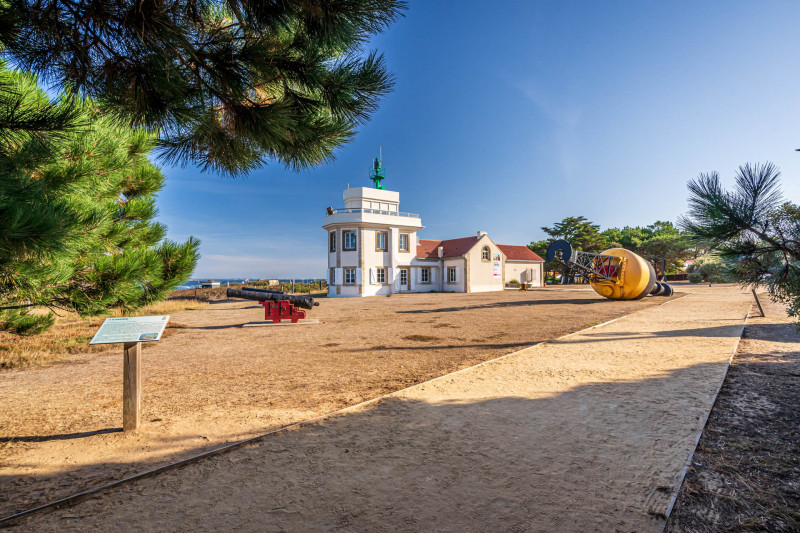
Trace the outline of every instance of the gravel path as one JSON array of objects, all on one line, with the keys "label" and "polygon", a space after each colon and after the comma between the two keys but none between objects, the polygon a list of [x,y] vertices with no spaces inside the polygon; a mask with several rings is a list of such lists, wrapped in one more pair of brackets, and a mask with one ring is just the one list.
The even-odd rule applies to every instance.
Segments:
[{"label": "gravel path", "polygon": [[752,296],[729,287],[695,288],[689,295],[660,306],[638,311],[625,318],[397,393],[375,404],[357,408],[323,422],[273,436],[255,445],[116,489],[72,507],[33,517],[20,525],[27,530],[226,530],[257,531],[348,530],[528,531],[581,530],[660,531],[670,499],[738,339]]}]

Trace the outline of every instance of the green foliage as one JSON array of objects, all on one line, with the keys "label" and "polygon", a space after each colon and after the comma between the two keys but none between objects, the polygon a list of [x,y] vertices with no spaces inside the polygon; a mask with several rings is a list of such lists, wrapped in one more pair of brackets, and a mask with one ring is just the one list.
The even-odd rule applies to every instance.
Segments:
[{"label": "green foliage", "polygon": [[513,279],[508,282],[509,285],[518,285],[521,283],[518,280],[514,279]]},{"label": "green foliage", "polygon": [[687,269],[688,278],[691,283],[699,283],[703,282],[710,283],[722,283],[735,281],[731,268],[730,262],[725,260],[716,253],[710,253],[697,257],[694,261]]},{"label": "green foliage", "polygon": [[544,227],[540,228],[551,237],[551,241],[558,239],[563,239],[571,243],[574,249],[589,252],[598,252],[603,250],[606,246],[606,239],[599,231],[599,226],[590,222],[584,216],[570,217],[565,218],[560,222],[555,223],[552,228]]},{"label": "green foliage", "polygon": [[718,250],[719,255],[733,264],[731,271],[737,281],[751,287],[765,286],[774,300],[786,303],[791,316],[800,316],[800,208],[793,203],[784,201],[779,188],[780,171],[771,163],[761,164],[747,164],[739,168],[735,176],[735,185],[732,191],[723,190],[718,173],[702,174],[687,184],[690,192],[688,216],[681,220],[681,224],[697,241]]},{"label": "green foliage", "polygon": [[[0,67],[0,81],[22,97],[13,103],[32,113],[49,106],[54,117],[63,112],[72,117],[56,135],[23,135],[1,138],[0,144],[0,308],[11,308],[28,303],[33,306],[74,310],[82,315],[100,314],[113,307],[131,310],[166,297],[169,291],[188,278],[196,265],[198,242],[192,238],[181,244],[164,240],[165,227],[155,221],[155,193],[162,187],[163,175],[146,157],[156,142],[154,135],[142,130],[134,130],[101,113],[91,100],[50,103],[32,76]],[[39,332],[53,323],[51,315],[30,315],[18,309],[0,310],[2,327],[20,334]],[[43,142],[48,146],[45,155],[38,154]],[[10,110],[0,110],[0,116],[9,114]]]},{"label": "green foliage", "polygon": [[0,311],[0,330],[7,331],[19,335],[34,335],[42,332],[48,329],[55,322],[55,317],[52,313],[44,314],[39,314],[29,313],[26,308],[17,308]]},{"label": "green foliage", "polygon": [[685,261],[696,253],[692,241],[669,221],[657,221],[645,227],[631,227],[627,226],[621,229],[613,228],[602,232],[607,240],[609,247],[621,247],[637,253],[652,263],[659,275],[675,273],[679,271]]},{"label": "green foliage", "polygon": [[[80,113],[79,102],[73,98],[65,98],[58,102],[52,102],[38,88],[36,77],[30,74],[19,73],[12,79],[5,62],[0,59],[0,145],[5,146],[26,144],[29,148],[26,157],[41,159],[52,155],[52,140],[63,139],[66,133],[74,132],[81,125],[79,119]],[[0,159],[0,173],[6,162]]]},{"label": "green foliage", "polygon": [[361,50],[368,41],[400,17],[407,5],[402,0],[293,0],[271,1],[216,0],[143,2],[127,0],[1,0],[0,5],[0,51],[14,63],[95,101],[106,110],[119,115],[127,124],[160,132],[159,149],[168,162],[191,163],[232,175],[245,173],[273,159],[297,170],[329,160],[335,148],[352,139],[357,127],[369,119],[381,98],[391,90],[394,82],[380,53]]}]

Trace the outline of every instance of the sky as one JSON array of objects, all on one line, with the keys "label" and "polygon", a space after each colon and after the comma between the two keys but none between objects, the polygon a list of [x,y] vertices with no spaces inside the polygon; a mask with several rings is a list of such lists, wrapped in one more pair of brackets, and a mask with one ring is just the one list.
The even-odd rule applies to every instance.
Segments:
[{"label": "sky", "polygon": [[569,216],[584,216],[602,228],[647,225],[661,219],[675,222],[687,209],[687,182],[704,172],[717,171],[728,186],[740,164],[771,161],[782,170],[782,188],[786,198],[800,204],[800,109],[800,2],[510,1],[412,0],[404,17],[365,47],[381,51],[396,79],[395,88],[351,143],[337,150],[335,162],[298,173],[273,162],[243,178],[230,179],[193,168],[162,167],[167,181],[158,198],[159,220],[168,226],[168,238],[181,241],[191,235],[201,240],[201,258],[192,278],[323,278],[326,271],[326,233],[322,228],[326,206],[343,207],[342,192],[348,186],[370,186],[368,171],[372,160],[382,148],[386,189],[400,192],[400,210],[422,215],[421,239],[450,239],[486,231],[495,243],[523,245],[546,237],[541,228]]}]

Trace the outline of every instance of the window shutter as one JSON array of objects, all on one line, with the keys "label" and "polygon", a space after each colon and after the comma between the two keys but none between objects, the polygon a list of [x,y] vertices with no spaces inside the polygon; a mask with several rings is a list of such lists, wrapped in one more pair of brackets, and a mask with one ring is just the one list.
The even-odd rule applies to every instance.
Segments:
[{"label": "window shutter", "polygon": [[436,269],[432,268],[430,270],[430,282],[433,283],[435,282],[435,277]]},{"label": "window shutter", "polygon": [[456,267],[454,269],[455,278],[455,282],[459,282],[459,269],[460,268]]},{"label": "window shutter", "polygon": [[376,284],[376,272],[375,268],[371,267],[369,270],[370,280],[370,284]]},{"label": "window shutter", "polygon": [[343,284],[342,283],[343,269],[341,268],[335,268],[334,271],[334,284],[339,285]]},{"label": "window shutter", "polygon": [[356,284],[362,284],[362,268],[356,268]]},{"label": "window shutter", "polygon": [[421,283],[422,280],[421,277],[422,268],[417,268],[416,271],[416,279],[417,283]]},{"label": "window shutter", "polygon": [[386,283],[390,284],[394,282],[394,269],[390,267],[386,269]]}]

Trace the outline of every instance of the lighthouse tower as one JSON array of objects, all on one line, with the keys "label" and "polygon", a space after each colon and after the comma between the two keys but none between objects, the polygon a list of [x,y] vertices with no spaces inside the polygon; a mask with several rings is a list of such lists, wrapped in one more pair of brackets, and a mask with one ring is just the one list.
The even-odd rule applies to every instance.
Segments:
[{"label": "lighthouse tower", "polygon": [[382,184],[385,176],[381,157],[375,157],[369,175],[374,187],[351,187],[343,190],[343,208],[328,208],[323,227],[328,233],[328,276],[330,297],[348,296],[353,297],[413,291],[416,287],[411,275],[411,265],[415,258],[418,241],[417,232],[423,228],[419,214],[400,211],[399,192],[386,190]]}]

